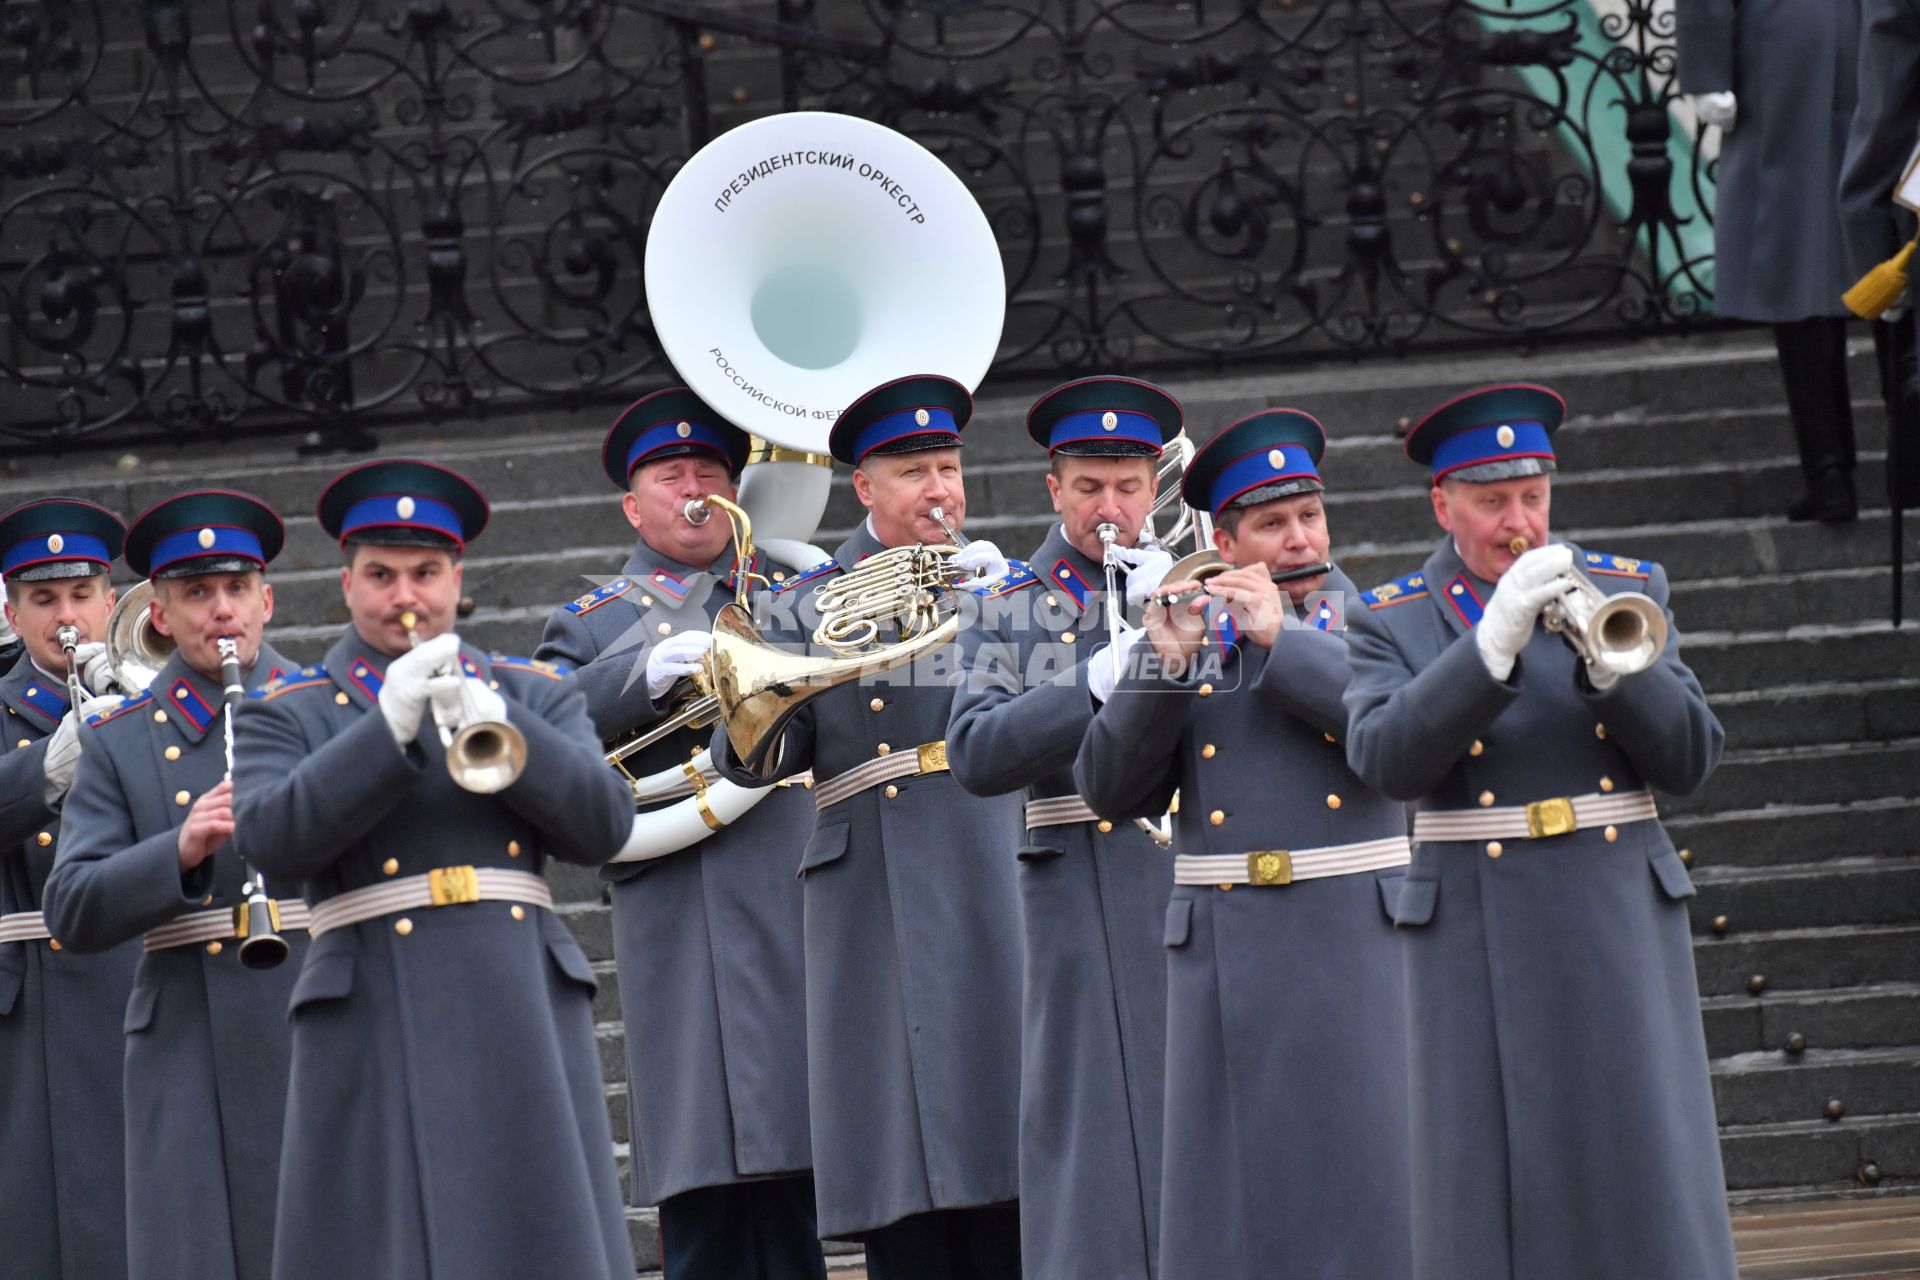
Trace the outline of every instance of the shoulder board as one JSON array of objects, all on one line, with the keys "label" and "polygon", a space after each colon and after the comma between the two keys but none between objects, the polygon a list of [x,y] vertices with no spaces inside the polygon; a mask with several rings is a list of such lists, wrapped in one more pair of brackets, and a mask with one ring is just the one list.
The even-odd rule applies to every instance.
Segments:
[{"label": "shoulder board", "polygon": [[565,678],[567,671],[561,667],[551,663],[529,657],[507,655],[489,652],[487,656],[489,663],[494,667],[529,672],[557,681]]},{"label": "shoulder board", "polygon": [[606,584],[564,606],[567,611],[576,614],[585,614],[605,603],[624,595],[631,591],[634,585],[631,579],[623,577]]},{"label": "shoulder board", "polygon": [[828,559],[813,567],[788,579],[784,582],[773,587],[772,592],[776,594],[788,591],[802,584],[837,571],[839,566],[836,560]]},{"label": "shoulder board", "polygon": [[1361,598],[1371,610],[1428,596],[1428,588],[1423,571],[1417,571],[1361,594]]},{"label": "shoulder board", "polygon": [[1017,560],[1009,560],[1009,573],[999,579],[971,589],[972,593],[983,598],[994,598],[1033,585],[1039,581],[1039,577],[1029,565]]},{"label": "shoulder board", "polygon": [[154,698],[150,689],[122,702],[119,706],[109,710],[86,716],[86,723],[91,727],[97,727],[117,719],[138,708],[150,703]]},{"label": "shoulder board", "polygon": [[251,691],[248,696],[252,699],[270,700],[284,693],[332,684],[330,678],[324,667],[316,665],[303,668],[296,672],[276,678]]},{"label": "shoulder board", "polygon": [[1599,552],[1588,551],[1583,554],[1587,572],[1613,576],[1628,577],[1645,580],[1651,576],[1653,562]]}]

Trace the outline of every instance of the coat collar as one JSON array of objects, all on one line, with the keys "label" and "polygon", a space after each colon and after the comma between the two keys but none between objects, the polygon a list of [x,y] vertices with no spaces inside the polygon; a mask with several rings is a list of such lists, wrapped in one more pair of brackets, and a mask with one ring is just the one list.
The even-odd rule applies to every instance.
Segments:
[{"label": "coat collar", "polygon": [[[219,679],[210,679],[192,668],[176,650],[149,686],[156,707],[191,742],[199,742],[222,718],[224,687]],[[264,641],[254,667],[242,673],[242,684],[250,690],[297,668]]]},{"label": "coat collar", "polygon": [[[652,595],[671,606],[689,602],[704,602],[708,593],[718,586],[733,592],[736,586],[739,562],[730,543],[707,567],[688,565],[658,551],[642,540],[637,540],[622,570],[641,592]],[[765,556],[756,551],[748,571],[764,573]]]},{"label": "coat collar", "polygon": [[[1056,523],[1034,555],[1031,567],[1063,607],[1069,607],[1079,616],[1091,609],[1104,608],[1105,572],[1102,562],[1088,557],[1070,542],[1065,534],[1063,523]],[[1122,564],[1117,581],[1124,591],[1126,572]]]},{"label": "coat collar", "polygon": [[835,553],[835,559],[842,571],[850,571],[866,558],[887,549],[873,533],[869,520],[863,522]]},{"label": "coat collar", "polygon": [[[1465,566],[1450,534],[1441,543],[1426,561],[1423,570],[1430,601],[1457,635],[1470,632],[1480,619],[1497,584],[1488,582],[1469,571]],[[1580,549],[1562,539],[1550,537],[1550,544],[1565,544],[1571,549],[1577,565],[1581,558]]]},{"label": "coat collar", "polygon": [[[382,653],[364,641],[355,627],[350,624],[328,652],[323,664],[327,675],[347,696],[349,700],[365,711],[376,708],[387,668],[393,657]],[[470,677],[489,678],[491,667],[484,654],[463,644],[460,651],[462,666]]]},{"label": "coat collar", "polygon": [[0,703],[11,709],[24,720],[49,733],[57,726],[70,707],[64,679],[51,679],[34,664],[30,656],[24,654],[0,682]]}]

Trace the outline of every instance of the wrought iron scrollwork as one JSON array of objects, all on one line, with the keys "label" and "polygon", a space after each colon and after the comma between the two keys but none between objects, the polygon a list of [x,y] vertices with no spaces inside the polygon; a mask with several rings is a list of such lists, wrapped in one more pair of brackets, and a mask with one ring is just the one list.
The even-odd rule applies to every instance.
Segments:
[{"label": "wrought iron scrollwork", "polygon": [[1672,0],[901,0],[780,0],[725,8],[683,0],[9,0],[0,10],[0,223],[0,427],[15,450],[621,401],[673,377],[653,338],[640,275],[649,212],[680,163],[710,136],[750,116],[786,109],[847,110],[904,130],[941,155],[977,193],[1002,244],[1011,306],[999,370],[1036,373],[1277,359],[1688,325],[1710,305],[1712,164],[1675,119]]}]

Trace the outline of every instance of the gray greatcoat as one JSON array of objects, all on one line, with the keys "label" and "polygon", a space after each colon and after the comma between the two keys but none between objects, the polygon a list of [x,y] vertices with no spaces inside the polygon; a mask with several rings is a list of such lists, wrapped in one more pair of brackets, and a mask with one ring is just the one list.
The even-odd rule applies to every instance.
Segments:
[{"label": "gray greatcoat", "polygon": [[[1011,851],[1020,847],[1023,819],[1016,797],[971,797],[947,772],[935,772],[872,788],[820,811],[800,865],[804,902],[810,1106],[819,1231],[827,1238],[857,1235],[921,1212],[997,1204],[1016,1200],[1020,1021],[1020,906]],[[829,689],[800,710],[784,732],[783,776],[811,768],[817,781],[827,780],[878,755],[881,743],[901,752],[944,739],[958,652],[948,644],[910,666]],[[883,548],[863,526],[836,553],[840,571]],[[735,780],[749,783],[721,727],[714,736],[716,766]],[[775,632],[790,640],[812,628],[812,610],[801,608],[799,625]],[[792,603],[792,591],[771,597],[776,611]],[[807,597],[831,572],[800,586]]]},{"label": "gray greatcoat", "polygon": [[[1082,823],[1032,828],[1018,854],[1025,935],[1020,1133],[1021,1249],[1023,1273],[1032,1280],[1142,1280],[1154,1274],[1157,1241],[1167,973],[1160,934],[1172,885],[1172,858],[1133,823]],[[974,794],[1020,793],[1024,800],[1075,795],[1071,764],[1097,707],[1086,686],[1089,654],[1105,663],[1104,577],[1101,565],[1077,551],[1057,524],[1033,557],[1025,585],[991,600],[961,638],[968,678],[955,695],[947,733],[952,774]]]},{"label": "gray greatcoat", "polygon": [[1855,103],[1861,0],[1677,0],[1679,84],[1688,95],[1733,90],[1739,106],[1735,128],[1722,136],[1715,207],[1715,312],[1750,321],[1777,322],[1850,315],[1840,298],[1855,280],[1841,219],[1838,189]]},{"label": "gray greatcoat", "polygon": [[[273,1227],[290,1050],[286,1008],[306,945],[305,931],[287,931],[291,956],[275,970],[252,970],[240,965],[238,946],[182,946],[143,954],[124,1023],[129,1274],[135,1280],[267,1280],[271,1270]],[[93,951],[125,944],[184,913],[238,906],[245,876],[233,841],[184,876],[178,867],[177,834],[193,800],[218,785],[226,771],[222,685],[193,671],[176,653],[144,694],[82,729],[83,759],[63,809],[63,839],[57,864],[47,883],[46,906],[52,929],[74,949]],[[264,645],[246,684],[259,685],[295,667]],[[296,897],[297,886],[288,883],[276,897]]]},{"label": "gray greatcoat", "polygon": [[[314,939],[291,996],[293,1055],[275,1245],[274,1280],[406,1275],[414,1280],[632,1280],[633,1263],[612,1154],[592,1013],[593,971],[564,923],[549,910],[488,901],[408,911],[406,933],[392,914],[326,933]],[[236,827],[271,884],[301,884],[308,902],[453,864],[539,873],[548,857],[596,865],[617,851],[631,829],[631,794],[601,760],[578,688],[546,665],[465,652],[475,677],[495,682],[528,746],[529,764],[516,783],[491,796],[464,792],[449,777],[430,712],[415,742],[400,751],[376,705],[386,659],[348,628],[324,662],[250,699],[237,718]]]},{"label": "gray greatcoat", "polygon": [[1858,94],[1840,183],[1839,202],[1851,257],[1850,271],[1856,278],[1893,255],[1913,233],[1914,216],[1890,198],[1920,138],[1920,0],[1862,0],[1857,67]]},{"label": "gray greatcoat", "polygon": [[[611,866],[615,955],[618,960],[628,1073],[634,1203],[643,1207],[692,1188],[805,1171],[811,1166],[805,1063],[805,994],[801,890],[793,874],[812,824],[811,794],[799,787],[778,787],[735,823],[680,852],[649,861]],[[619,578],[553,612],[536,657],[571,666],[601,737],[627,736],[670,710],[648,700],[646,658],[662,635],[707,628],[712,614],[734,598],[731,550],[706,571],[661,556],[643,542],[636,545]],[[640,777],[686,762],[708,732],[683,729],[627,761]],[[794,570],[760,557],[753,571],[785,582]]]},{"label": "gray greatcoat", "polygon": [[[1422,1280],[1734,1280],[1735,1266],[1685,901],[1694,891],[1685,868],[1657,820],[1502,843],[1498,858],[1483,841],[1419,843],[1397,911],[1406,946],[1412,1070],[1416,1269]],[[1449,538],[1416,574],[1369,593],[1352,620],[1349,758],[1362,778],[1423,810],[1456,811],[1590,793],[1697,790],[1718,763],[1724,734],[1681,656],[1677,630],[1656,665],[1598,694],[1577,685],[1577,658],[1563,639],[1539,626],[1506,683],[1488,674],[1461,610],[1489,598],[1493,586],[1467,575]],[[1658,564],[1574,551],[1602,591],[1641,590],[1665,607],[1669,586]]]},{"label": "gray greatcoat", "polygon": [[[124,1196],[122,1026],[139,951],[136,943],[91,956],[39,941],[0,944],[0,1259],[0,1271],[37,1280],[120,1280],[127,1272]],[[45,883],[60,848],[62,829],[43,799],[43,767],[48,738],[67,710],[66,686],[23,657],[0,681],[0,897],[0,914],[41,910]]]},{"label": "gray greatcoat", "polygon": [[[1396,868],[1264,886],[1176,886],[1163,919],[1168,981],[1168,1053],[1160,1269],[1163,1280],[1271,1276],[1297,1280],[1404,1280],[1410,1273],[1405,1006],[1401,951],[1390,917],[1404,872]],[[1348,721],[1340,698],[1348,677],[1342,618],[1353,598],[1351,582],[1335,570],[1325,587],[1326,630],[1291,619],[1271,652],[1242,641],[1212,670],[1201,668],[1177,680],[1146,670],[1124,678],[1090,725],[1073,773],[1090,805],[1114,820],[1162,812],[1179,793],[1174,849],[1189,856],[1319,848],[1404,835],[1404,810],[1353,776],[1341,751]]]}]

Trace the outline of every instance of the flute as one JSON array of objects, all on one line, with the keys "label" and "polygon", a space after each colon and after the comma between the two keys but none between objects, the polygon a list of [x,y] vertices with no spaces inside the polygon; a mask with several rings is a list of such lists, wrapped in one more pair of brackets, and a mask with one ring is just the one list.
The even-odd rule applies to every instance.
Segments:
[{"label": "flute", "polygon": [[[1333,571],[1331,562],[1321,561],[1271,573],[1271,581],[1277,585],[1323,575]],[[1201,586],[1185,592],[1157,594],[1150,598],[1150,603],[1170,608],[1174,604],[1195,599],[1204,593],[1204,582],[1227,570],[1228,566],[1222,565],[1219,569],[1204,574]]]}]

